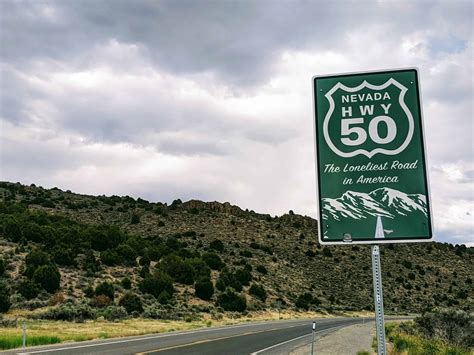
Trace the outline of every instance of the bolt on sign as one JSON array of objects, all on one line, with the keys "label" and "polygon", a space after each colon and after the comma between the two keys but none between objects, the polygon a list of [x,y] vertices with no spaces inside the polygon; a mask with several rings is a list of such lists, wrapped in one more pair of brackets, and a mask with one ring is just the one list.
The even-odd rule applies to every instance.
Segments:
[{"label": "bolt on sign", "polygon": [[319,238],[322,244],[361,243],[383,243],[428,241],[432,239],[430,203],[417,69],[404,69],[387,71],[356,73],[314,77],[315,131],[318,188]]}]

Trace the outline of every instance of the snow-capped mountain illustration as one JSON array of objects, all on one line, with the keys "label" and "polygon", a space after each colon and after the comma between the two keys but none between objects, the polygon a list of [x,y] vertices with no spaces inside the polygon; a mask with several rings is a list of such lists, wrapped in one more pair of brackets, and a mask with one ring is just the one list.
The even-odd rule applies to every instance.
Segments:
[{"label": "snow-capped mountain illustration", "polygon": [[426,196],[419,194],[409,194],[396,190],[388,188],[379,188],[369,193],[365,193],[350,191],[345,192],[340,198],[323,198],[323,219],[327,220],[332,219],[337,221],[348,218],[358,220],[369,218],[369,216],[379,216],[391,219],[395,219],[398,216],[407,216],[420,213],[426,217],[427,213]]}]

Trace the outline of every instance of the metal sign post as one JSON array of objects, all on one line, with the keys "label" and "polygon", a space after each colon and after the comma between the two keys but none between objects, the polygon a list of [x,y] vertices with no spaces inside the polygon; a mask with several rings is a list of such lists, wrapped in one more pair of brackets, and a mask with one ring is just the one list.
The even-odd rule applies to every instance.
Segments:
[{"label": "metal sign post", "polygon": [[384,322],[383,299],[382,285],[381,268],[379,246],[377,245],[373,245],[371,250],[372,252],[372,262],[373,278],[374,300],[375,312],[376,324],[376,328],[378,347],[378,355],[386,355],[385,333]]},{"label": "metal sign post", "polygon": [[313,321],[312,326],[312,336],[311,351],[311,355],[314,355],[314,345],[315,337],[316,323],[317,322]]},{"label": "metal sign post", "polygon": [[430,200],[418,72],[416,68],[319,76],[313,77],[314,115],[318,218],[318,236],[320,244],[350,245],[355,244],[372,244],[373,283],[378,345],[378,354],[386,354],[379,244],[431,241],[433,236]]},{"label": "metal sign post", "polygon": [[26,346],[26,337],[27,333],[26,330],[27,329],[26,327],[26,323],[27,322],[23,321],[22,328],[22,344],[23,350]]}]

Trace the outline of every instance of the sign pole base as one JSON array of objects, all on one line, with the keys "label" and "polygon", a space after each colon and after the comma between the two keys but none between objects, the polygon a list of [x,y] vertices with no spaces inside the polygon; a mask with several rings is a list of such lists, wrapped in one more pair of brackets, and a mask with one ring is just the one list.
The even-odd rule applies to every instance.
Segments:
[{"label": "sign pole base", "polygon": [[378,348],[378,355],[386,355],[385,333],[384,322],[383,299],[382,284],[381,269],[379,245],[372,245],[371,253],[372,255],[373,285],[374,293],[375,317]]}]

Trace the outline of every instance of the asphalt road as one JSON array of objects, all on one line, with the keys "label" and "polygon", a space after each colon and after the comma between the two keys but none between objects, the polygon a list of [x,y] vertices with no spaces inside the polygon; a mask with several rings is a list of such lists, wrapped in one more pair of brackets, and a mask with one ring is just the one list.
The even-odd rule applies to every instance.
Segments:
[{"label": "asphalt road", "polygon": [[[62,344],[5,352],[7,354],[138,354],[136,353],[165,355],[180,354],[204,354],[208,355],[219,354],[252,354],[256,355],[275,354],[284,354],[289,344],[296,342],[311,342],[312,320],[295,320],[293,321],[278,321],[242,324],[238,325],[152,335]],[[362,322],[362,319],[348,318],[332,318],[330,319],[316,319],[316,332],[321,333],[333,331],[342,327]]]}]

